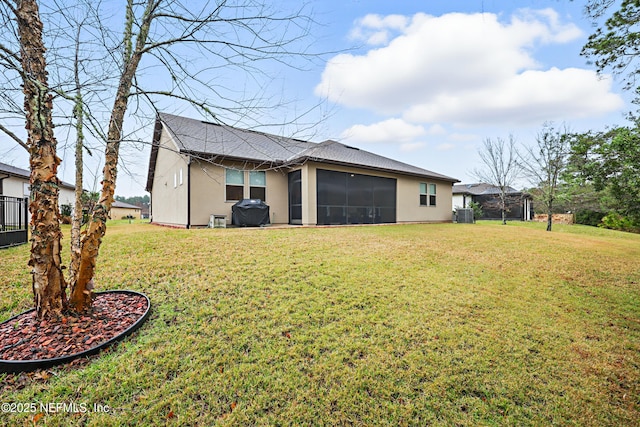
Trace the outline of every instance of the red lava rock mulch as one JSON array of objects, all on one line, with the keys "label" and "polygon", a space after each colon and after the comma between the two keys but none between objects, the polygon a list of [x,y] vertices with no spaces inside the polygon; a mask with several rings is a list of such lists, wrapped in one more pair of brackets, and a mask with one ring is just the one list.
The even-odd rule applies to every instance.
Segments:
[{"label": "red lava rock mulch", "polygon": [[95,295],[92,308],[90,312],[79,314],[68,312],[59,322],[39,321],[35,315],[35,311],[30,311],[0,325],[0,360],[11,360],[20,361],[49,359],[73,355],[94,348],[120,334],[142,317],[147,310],[147,299],[140,295],[115,292],[107,292]]}]

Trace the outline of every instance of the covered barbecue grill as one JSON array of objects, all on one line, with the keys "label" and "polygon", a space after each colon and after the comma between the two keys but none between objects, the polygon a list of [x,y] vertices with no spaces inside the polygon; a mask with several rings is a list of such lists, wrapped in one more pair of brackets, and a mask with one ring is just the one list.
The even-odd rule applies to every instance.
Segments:
[{"label": "covered barbecue grill", "polygon": [[270,224],[270,215],[269,206],[260,199],[242,199],[232,206],[232,224],[239,226],[261,226],[266,224]]}]

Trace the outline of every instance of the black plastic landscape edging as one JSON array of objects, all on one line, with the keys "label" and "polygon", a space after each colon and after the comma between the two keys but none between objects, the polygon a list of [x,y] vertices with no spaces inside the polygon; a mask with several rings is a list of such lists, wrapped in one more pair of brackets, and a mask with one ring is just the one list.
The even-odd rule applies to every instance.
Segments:
[{"label": "black plastic landscape edging", "polygon": [[[151,308],[151,303],[149,298],[144,294],[139,292],[128,290],[108,290],[94,293],[97,295],[101,294],[116,293],[135,295],[144,297],[147,301],[147,309],[143,315],[134,323],[128,328],[119,334],[93,348],[73,354],[49,359],[29,360],[8,360],[0,359],[0,373],[12,373],[27,372],[39,369],[45,369],[60,364],[67,363],[79,357],[84,357],[96,354],[105,348],[123,339],[134,332],[139,329],[149,316]],[[10,322],[19,317],[36,309],[30,309],[13,317],[2,323],[2,324]]]}]

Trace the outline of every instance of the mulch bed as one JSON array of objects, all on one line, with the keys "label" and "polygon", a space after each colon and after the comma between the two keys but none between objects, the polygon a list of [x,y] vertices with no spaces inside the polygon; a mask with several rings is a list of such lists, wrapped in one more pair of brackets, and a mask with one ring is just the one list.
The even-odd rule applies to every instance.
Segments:
[{"label": "mulch bed", "polygon": [[73,355],[96,347],[122,333],[144,315],[147,310],[147,299],[140,295],[113,292],[95,294],[92,308],[89,312],[80,314],[69,312],[58,322],[40,321],[36,318],[35,311],[26,312],[7,322],[0,324],[0,360],[24,361],[50,359]]}]

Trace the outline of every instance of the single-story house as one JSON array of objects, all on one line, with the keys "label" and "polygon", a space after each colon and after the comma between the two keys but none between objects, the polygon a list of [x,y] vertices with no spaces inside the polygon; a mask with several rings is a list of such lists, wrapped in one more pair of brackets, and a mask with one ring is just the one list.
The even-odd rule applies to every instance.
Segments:
[{"label": "single-story house", "polygon": [[[454,209],[463,208],[469,208],[471,202],[479,203],[483,213],[480,219],[497,220],[501,220],[502,216],[500,205],[500,187],[485,183],[476,183],[474,184],[457,184],[453,185],[452,196],[452,201]],[[533,217],[533,198],[530,194],[519,191],[509,186],[507,192],[506,204],[507,208],[506,217],[507,220],[517,220],[530,221]]]},{"label": "single-story house", "polygon": [[141,219],[141,207],[130,204],[120,201],[115,200],[112,204],[111,209],[109,215],[111,219]]},{"label": "single-story house", "polygon": [[[0,162],[0,248],[10,247],[14,245],[27,243],[28,235],[27,229],[30,218],[30,213],[28,210],[28,202],[30,195],[30,171],[6,164]],[[60,205],[67,203],[73,203],[74,197],[74,185],[61,182],[59,188],[59,201]]]},{"label": "single-story house", "polygon": [[397,161],[331,140],[318,143],[289,138],[162,113],[157,116],[152,145],[146,189],[151,195],[151,219],[153,223],[186,228],[207,226],[212,215],[224,216],[230,224],[233,205],[243,199],[260,199],[269,206],[271,224],[326,225],[343,224],[423,222],[451,222],[452,185],[457,179]]},{"label": "single-story house", "polygon": [[[30,171],[25,169],[18,168],[4,163],[0,163],[0,195],[13,197],[24,198],[30,196]],[[75,198],[75,185],[60,181],[59,190],[59,206],[66,204],[70,204],[73,206]]]}]

